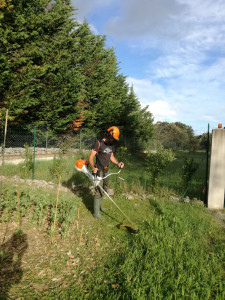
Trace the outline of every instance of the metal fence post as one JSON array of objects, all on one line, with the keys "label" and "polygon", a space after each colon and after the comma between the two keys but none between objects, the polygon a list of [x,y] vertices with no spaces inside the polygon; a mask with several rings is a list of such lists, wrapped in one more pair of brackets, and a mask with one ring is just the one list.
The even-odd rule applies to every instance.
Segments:
[{"label": "metal fence post", "polygon": [[46,132],[46,154],[48,151],[48,129]]},{"label": "metal fence post", "polygon": [[208,128],[207,141],[206,156],[206,171],[205,186],[205,196],[204,203],[207,207],[208,203],[208,181],[209,173],[208,175],[209,169],[209,145],[210,141],[209,136],[209,125],[208,123]]},{"label": "metal fence post", "polygon": [[34,148],[33,153],[33,169],[32,180],[34,180],[34,176],[35,166],[35,147],[36,133],[36,127],[34,124],[34,145],[33,150]]}]

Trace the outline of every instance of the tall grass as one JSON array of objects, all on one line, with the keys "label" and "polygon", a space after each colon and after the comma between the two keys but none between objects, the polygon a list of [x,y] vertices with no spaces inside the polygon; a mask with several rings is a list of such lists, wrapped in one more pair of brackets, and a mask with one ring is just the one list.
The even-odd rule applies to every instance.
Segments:
[{"label": "tall grass", "polygon": [[[157,186],[169,189],[180,197],[182,196],[186,188],[183,183],[182,177],[183,167],[186,159],[193,159],[194,163],[198,166],[198,169],[191,180],[191,184],[187,191],[187,195],[191,198],[196,198],[204,200],[205,183],[206,173],[206,157],[205,153],[200,151],[198,152],[176,151],[175,154],[176,159],[170,163],[160,176],[157,182]],[[129,156],[119,152],[116,156],[120,160],[125,161],[125,167],[122,171],[122,175],[127,183],[123,184],[119,183],[117,177],[111,177],[110,180],[112,186],[116,189],[127,191],[136,192],[147,190],[148,192],[152,192],[152,182],[145,164],[145,156],[139,154],[129,155]],[[88,159],[88,154],[82,152],[76,155],[58,158],[47,161],[36,161],[35,166],[35,179],[50,181],[57,183],[59,174],[62,178],[62,183],[64,184],[71,185],[73,181],[89,185],[91,184],[86,177],[81,180],[81,176],[77,176],[77,173],[74,169],[74,164],[77,159],[81,157],[87,159]],[[4,170],[5,176],[13,176],[19,174],[23,168],[23,163],[16,166],[12,165],[6,165]],[[28,175],[22,171],[21,178],[31,178],[31,174]],[[110,170],[112,172],[117,170],[116,166],[111,165]]]},{"label": "tall grass", "polygon": [[[62,296],[66,299],[74,298],[79,299],[163,299],[216,299],[221,300],[225,298],[225,254],[224,249],[225,243],[224,232],[204,207],[196,202],[190,204],[176,203],[166,200],[157,199],[149,201],[149,208],[154,214],[153,218],[146,220],[140,227],[140,233],[136,235],[125,235],[120,238],[120,248],[116,253],[110,249],[104,263],[98,266],[87,276],[83,276],[79,288],[72,284],[67,290],[62,292]],[[46,294],[46,299],[53,299],[57,295],[57,291]]]},{"label": "tall grass", "polygon": [[[21,184],[19,193],[18,189],[14,186],[6,183],[3,185],[2,196],[2,203],[0,209],[0,222],[12,221],[16,221],[18,214],[22,218],[26,217],[32,225],[36,226],[39,230],[46,231],[50,233],[53,226],[53,222],[55,211],[56,195],[56,191],[52,190],[48,190],[45,188],[34,188]],[[70,225],[75,222],[76,211],[80,200],[77,196],[69,194],[64,192],[60,194],[56,222],[57,220],[57,229],[61,234],[66,235]],[[20,204],[18,209],[18,192],[19,194]]]},{"label": "tall grass", "polygon": [[[117,193],[115,198],[120,207],[137,223],[140,230],[139,235],[131,235],[127,232],[120,232],[116,229],[109,229],[105,222],[115,223],[122,218],[120,214],[116,209],[111,210],[108,217],[96,226],[96,233],[101,226],[101,244],[107,252],[101,258],[96,258],[96,267],[84,273],[81,264],[78,268],[79,277],[75,280],[73,276],[67,277],[67,289],[56,286],[43,293],[42,299],[166,299],[225,299],[225,243],[224,230],[203,205],[196,201],[190,203],[170,202],[168,190],[179,191],[176,181],[171,187],[165,179],[173,175],[172,180],[180,178],[180,173],[184,160],[189,153],[177,153],[177,158],[165,171],[159,180],[159,186],[154,195],[148,195],[151,188],[147,173],[144,169],[144,161],[142,157],[135,156],[126,161],[125,169],[120,174],[126,179],[120,182],[117,176],[111,176],[111,184],[117,192],[129,192],[146,193],[146,199],[125,201],[124,197]],[[42,228],[49,204],[55,208],[56,194],[52,195],[43,190],[36,190],[21,186],[20,193],[20,201],[21,217],[27,215]],[[64,185],[70,187],[74,184],[91,185],[90,181],[86,176],[75,171],[74,164],[78,157],[62,158],[60,162],[62,181]],[[64,195],[59,201],[58,222],[68,227],[75,219],[74,210],[80,197]],[[13,217],[16,212],[17,192],[5,184],[4,191],[3,211],[1,213],[1,221],[6,221],[7,214]],[[54,167],[54,161],[40,162],[36,164],[35,179],[56,180],[52,176],[51,171]],[[7,174],[13,174],[17,167],[7,166]],[[196,153],[195,160],[200,162],[202,153]],[[117,240],[117,248],[112,243],[112,238]],[[117,171],[116,167],[112,167],[110,171]],[[53,220],[53,209],[49,217]],[[95,254],[96,248],[90,250]]]}]

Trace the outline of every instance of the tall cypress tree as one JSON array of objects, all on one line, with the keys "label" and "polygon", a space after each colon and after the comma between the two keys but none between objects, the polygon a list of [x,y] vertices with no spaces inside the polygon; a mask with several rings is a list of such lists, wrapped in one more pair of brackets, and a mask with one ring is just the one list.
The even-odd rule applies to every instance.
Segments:
[{"label": "tall cypress tree", "polygon": [[103,130],[110,125],[116,125],[120,127],[125,134],[137,139],[143,140],[147,140],[151,138],[153,133],[153,118],[147,107],[142,109],[139,101],[136,96],[132,87],[130,88],[124,75],[119,73],[119,66],[113,49],[105,48],[105,36],[94,35],[90,30],[88,23],[84,22],[77,31],[77,34],[80,38],[79,43],[82,66],[82,72],[85,76],[85,90],[87,109],[85,125],[89,127],[93,125],[99,127]]},{"label": "tall cypress tree", "polygon": [[132,89],[129,88],[124,75],[119,73],[119,66],[113,49],[105,49],[105,36],[94,35],[91,31],[87,22],[80,24],[74,18],[73,13],[74,9],[70,6],[70,0],[57,0],[49,2],[49,0],[18,0],[13,2],[14,6],[7,9],[4,6],[4,13],[0,21],[0,107],[9,108],[10,119],[15,123],[34,123],[39,124],[48,123],[49,127],[58,132],[66,129],[72,124],[74,120],[83,121],[84,126],[96,126],[103,129],[111,125],[120,126],[126,132],[137,138],[147,138],[151,136],[152,128],[152,116],[146,109],[142,109],[139,102]]},{"label": "tall cypress tree", "polygon": [[82,66],[81,66],[83,75],[85,75],[85,88],[86,102],[88,109],[86,116],[85,125],[89,127],[94,125],[103,129],[108,126],[114,124],[119,125],[120,121],[123,103],[123,99],[127,97],[128,87],[124,76],[118,73],[119,69],[117,59],[113,49],[105,48],[105,36],[95,35],[90,31],[88,23],[84,22],[78,29],[77,34],[80,39],[79,43]]},{"label": "tall cypress tree", "polygon": [[0,83],[1,105],[9,108],[9,114],[15,123],[21,122],[41,124],[47,122],[51,128],[57,131],[65,130],[72,121],[78,117],[80,108],[77,103],[83,101],[82,89],[84,78],[80,71],[79,64],[79,57],[77,56],[78,40],[76,36],[76,30],[79,25],[75,20],[71,18],[74,9],[70,6],[70,1],[61,0],[57,0],[51,3],[47,0],[17,0],[11,10],[6,12],[1,20],[0,26],[1,52],[0,66],[1,74]]}]

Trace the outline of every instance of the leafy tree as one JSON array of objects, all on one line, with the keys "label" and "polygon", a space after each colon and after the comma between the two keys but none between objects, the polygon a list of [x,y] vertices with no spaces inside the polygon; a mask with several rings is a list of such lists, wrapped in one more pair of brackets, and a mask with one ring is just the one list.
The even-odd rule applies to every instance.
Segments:
[{"label": "leafy tree", "polygon": [[0,17],[1,19],[4,15],[4,11],[10,10],[13,6],[12,1],[12,0],[0,0]]},{"label": "leafy tree", "polygon": [[[194,132],[192,127],[187,125],[180,122],[175,122],[175,125],[181,130],[182,134],[183,141],[182,146],[183,147],[187,149],[195,149],[197,145],[197,141],[195,135],[194,137]],[[184,137],[185,135],[185,139]]]},{"label": "leafy tree", "polygon": [[208,135],[208,133],[203,133],[203,134],[196,137],[197,138],[198,148],[204,150],[208,149],[206,148],[210,149],[210,147],[212,139],[212,133],[209,134],[209,138]]},{"label": "leafy tree", "polygon": [[194,135],[193,129],[191,127],[180,122],[171,123],[165,122],[157,122],[155,126],[155,139],[156,141],[160,141],[165,148],[169,148],[192,149],[196,148],[197,142],[196,138]]}]

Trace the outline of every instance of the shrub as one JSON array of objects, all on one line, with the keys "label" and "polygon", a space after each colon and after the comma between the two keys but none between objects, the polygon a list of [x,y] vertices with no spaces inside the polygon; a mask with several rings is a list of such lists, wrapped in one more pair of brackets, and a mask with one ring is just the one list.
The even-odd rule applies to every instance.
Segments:
[{"label": "shrub", "polygon": [[164,147],[159,143],[158,143],[156,148],[156,152],[152,152],[148,154],[145,160],[146,166],[146,168],[150,175],[152,184],[155,185],[159,176],[165,169],[169,163],[175,160],[175,157],[173,152],[169,149],[164,149]]},{"label": "shrub", "polygon": [[195,163],[193,158],[189,158],[191,159],[185,159],[184,164],[182,167],[182,175],[181,173],[182,179],[182,183],[183,187],[186,187],[193,176],[197,168],[197,164]]},{"label": "shrub", "polygon": [[24,165],[21,166],[21,170],[20,171],[21,175],[25,177],[29,177],[31,173],[31,171],[33,167],[33,155],[32,150],[27,143],[24,145],[25,151],[25,155],[24,153],[25,160]]}]

